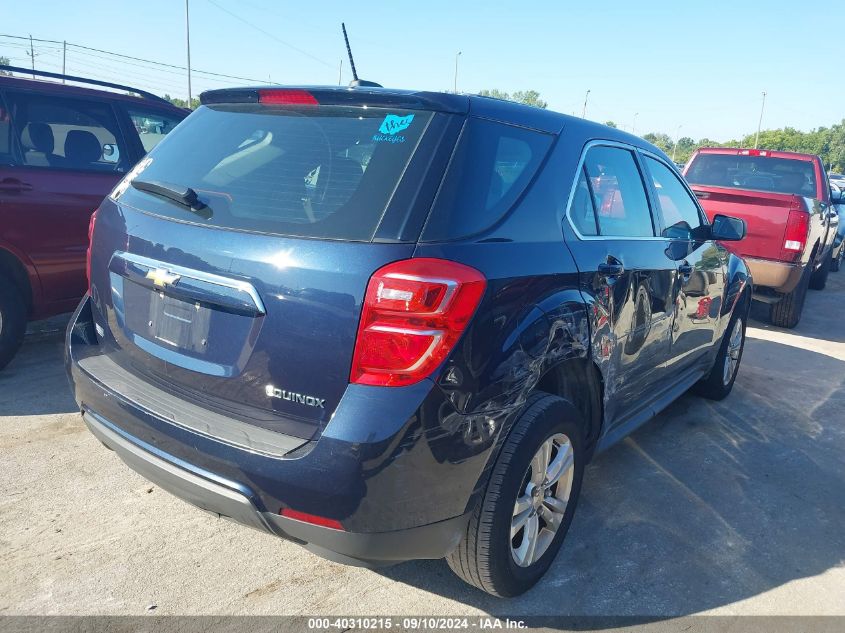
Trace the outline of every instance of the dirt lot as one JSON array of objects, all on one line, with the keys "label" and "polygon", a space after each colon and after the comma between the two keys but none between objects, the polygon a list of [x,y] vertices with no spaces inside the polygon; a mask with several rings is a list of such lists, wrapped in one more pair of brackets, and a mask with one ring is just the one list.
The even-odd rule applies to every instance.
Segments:
[{"label": "dirt lot", "polygon": [[157,614],[181,614],[543,614],[845,614],[845,274],[832,274],[826,291],[810,293],[802,323],[792,332],[753,322],[735,390],[727,400],[716,404],[688,395],[621,444],[598,457],[588,469],[582,499],[570,535],[548,576],[519,600],[498,601],[461,584],[442,561],[413,562],[377,572],[328,563],[293,545],[206,515],[154,487],[129,470],[86,431],[69,392],[62,363],[61,319],[36,325],[17,359],[0,376],[0,614],[145,614],[153,604]]}]

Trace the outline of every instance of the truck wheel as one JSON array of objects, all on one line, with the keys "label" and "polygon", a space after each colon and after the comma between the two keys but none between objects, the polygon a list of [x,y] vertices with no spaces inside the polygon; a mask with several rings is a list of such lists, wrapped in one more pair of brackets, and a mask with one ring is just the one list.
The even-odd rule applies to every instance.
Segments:
[{"label": "truck wheel", "polygon": [[831,267],[832,261],[832,251],[825,258],[820,268],[813,273],[810,280],[809,287],[814,290],[824,290]]},{"label": "truck wheel", "polygon": [[26,327],[26,307],[22,296],[11,280],[0,275],[0,369],[4,368],[12,359],[22,343]]},{"label": "truck wheel", "polygon": [[466,582],[492,595],[507,597],[519,595],[534,585],[550,567],[571,523],[580,491],[585,461],[582,419],[576,408],[564,399],[543,392],[531,397],[509,434],[493,467],[485,492],[469,521],[463,539],[447,559],[450,568]]},{"label": "truck wheel", "polygon": [[834,272],[838,272],[840,270],[842,261],[845,254],[845,247],[842,247],[839,252],[838,256],[831,261],[831,266],[830,270]]},{"label": "truck wheel", "polygon": [[810,267],[807,265],[798,284],[790,293],[784,294],[781,300],[772,306],[771,311],[771,320],[774,325],[786,328],[794,328],[800,320],[805,300],[810,277]]},{"label": "truck wheel", "polygon": [[749,303],[744,303],[736,307],[731,319],[723,335],[720,347],[709,375],[695,385],[694,391],[700,395],[712,400],[722,400],[730,393],[736,379],[744,348],[747,318],[749,311]]}]

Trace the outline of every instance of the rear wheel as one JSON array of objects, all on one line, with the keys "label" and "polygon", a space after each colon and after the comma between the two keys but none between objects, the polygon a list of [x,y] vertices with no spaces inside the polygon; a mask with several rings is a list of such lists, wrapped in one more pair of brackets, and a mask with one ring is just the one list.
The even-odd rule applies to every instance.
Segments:
[{"label": "rear wheel", "polygon": [[798,284],[791,292],[783,295],[781,300],[773,305],[771,309],[771,320],[774,325],[786,328],[794,328],[800,320],[804,305],[810,276],[810,267],[806,267]]},{"label": "rear wheel", "polygon": [[810,279],[809,288],[816,290],[821,290],[825,288],[826,282],[831,268],[832,260],[832,251],[824,259],[822,264],[812,275]]},{"label": "rear wheel", "polygon": [[562,543],[573,517],[582,481],[585,458],[582,421],[576,408],[561,398],[542,393],[532,397],[508,437],[494,466],[484,495],[470,519],[463,540],[447,559],[449,566],[463,580],[491,594],[506,597],[518,595],[532,587],[547,571]]},{"label": "rear wheel", "polygon": [[15,285],[7,278],[0,275],[0,369],[6,366],[14,356],[23,341],[26,325],[26,307],[22,296]]},{"label": "rear wheel", "polygon": [[845,255],[845,246],[841,247],[837,256],[831,260],[831,266],[830,270],[834,272],[838,272],[840,270],[843,259],[843,255]]}]

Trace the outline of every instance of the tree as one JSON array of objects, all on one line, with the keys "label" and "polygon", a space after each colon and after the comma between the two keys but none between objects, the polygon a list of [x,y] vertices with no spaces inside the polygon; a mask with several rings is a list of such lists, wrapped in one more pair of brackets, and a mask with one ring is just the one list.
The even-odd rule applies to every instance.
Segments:
[{"label": "tree", "polygon": [[[9,58],[4,56],[0,56],[0,65],[5,65],[7,66],[12,64],[10,64],[10,60]],[[0,76],[10,76],[12,73],[8,71],[0,70]]]},{"label": "tree", "polygon": [[606,121],[605,124],[608,127],[616,129],[619,126],[613,121]]},{"label": "tree", "polygon": [[518,91],[512,94],[496,89],[484,89],[479,92],[479,95],[492,98],[511,101],[544,109],[548,106],[547,102],[541,99],[539,92],[534,90]]},{"label": "tree", "polygon": [[[171,97],[168,93],[163,96],[165,100],[178,107],[187,108],[187,100]],[[191,98],[191,104],[190,109],[193,110],[199,107],[200,103],[199,99],[195,97]]]}]

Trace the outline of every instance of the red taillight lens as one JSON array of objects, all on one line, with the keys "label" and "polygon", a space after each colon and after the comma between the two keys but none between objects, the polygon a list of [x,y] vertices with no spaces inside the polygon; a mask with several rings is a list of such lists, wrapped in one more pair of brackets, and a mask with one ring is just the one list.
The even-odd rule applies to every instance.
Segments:
[{"label": "red taillight lens", "polygon": [[806,211],[790,210],[784,235],[784,240],[782,250],[782,259],[789,261],[793,261],[797,259],[805,249],[809,228],[809,215]]},{"label": "red taillight lens", "polygon": [[259,97],[259,103],[269,105],[318,105],[318,102],[312,94],[304,90],[296,89],[263,89],[258,91]]},{"label": "red taillight lens", "polygon": [[310,524],[337,530],[344,530],[342,524],[337,520],[324,517],[294,510],[290,508],[283,508],[280,512],[281,516]]},{"label": "red taillight lens", "polygon": [[386,386],[402,386],[415,383],[428,376],[450,353],[478,306],[486,288],[486,280],[480,272],[468,266],[445,260],[421,258],[391,263],[375,272],[368,283],[353,358],[350,383]]},{"label": "red taillight lens", "polygon": [[99,208],[92,213],[89,221],[88,234],[88,246],[86,252],[86,275],[88,283],[89,294],[91,291],[91,246],[96,222],[96,218]]}]

